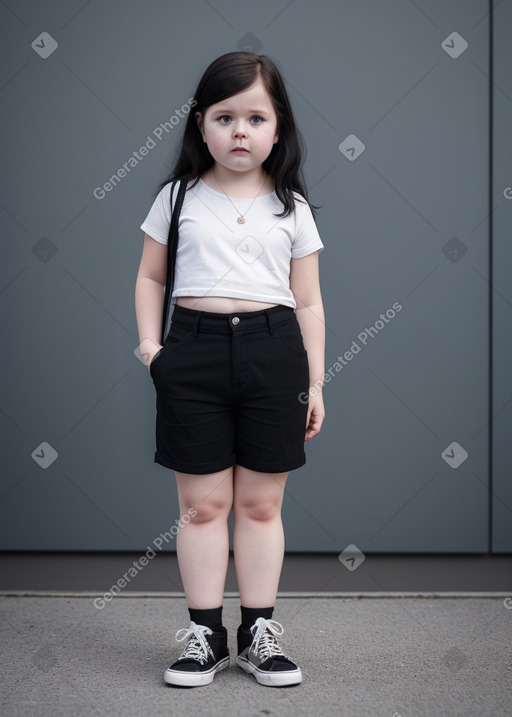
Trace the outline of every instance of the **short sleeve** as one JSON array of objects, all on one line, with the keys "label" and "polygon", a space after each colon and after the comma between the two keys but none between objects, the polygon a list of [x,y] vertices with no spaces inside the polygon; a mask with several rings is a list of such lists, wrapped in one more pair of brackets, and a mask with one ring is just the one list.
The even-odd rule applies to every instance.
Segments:
[{"label": "short sleeve", "polygon": [[291,258],[300,258],[305,256],[318,250],[320,253],[325,248],[320,236],[310,207],[301,196],[300,199],[295,201],[296,225],[296,233],[292,245]]},{"label": "short sleeve", "polygon": [[159,193],[154,201],[146,218],[140,228],[146,233],[161,244],[167,245],[171,218],[170,194],[172,182],[168,182]]}]

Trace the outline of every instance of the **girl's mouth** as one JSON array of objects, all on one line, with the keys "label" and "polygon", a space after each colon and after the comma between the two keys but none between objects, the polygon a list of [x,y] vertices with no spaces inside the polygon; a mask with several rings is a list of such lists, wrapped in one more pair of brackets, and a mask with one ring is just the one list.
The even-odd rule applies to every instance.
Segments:
[{"label": "girl's mouth", "polygon": [[249,151],[244,148],[238,147],[231,150],[234,152],[247,152]]}]

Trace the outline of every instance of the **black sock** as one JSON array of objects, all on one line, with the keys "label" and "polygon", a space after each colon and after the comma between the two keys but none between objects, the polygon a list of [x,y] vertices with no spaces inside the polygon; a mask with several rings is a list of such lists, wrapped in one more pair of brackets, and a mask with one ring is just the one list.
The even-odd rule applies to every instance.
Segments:
[{"label": "black sock", "polygon": [[266,619],[271,619],[273,613],[274,607],[258,608],[248,608],[241,606],[241,615],[242,622],[237,631],[237,646],[238,654],[251,645],[253,638],[253,636],[250,629],[258,617],[262,617]]},{"label": "black sock", "polygon": [[222,629],[222,606],[214,609],[193,609],[189,608],[190,620],[199,625],[205,625],[215,632],[220,632]]},{"label": "black sock", "polygon": [[274,607],[258,608],[248,608],[241,606],[241,627],[245,630],[249,631],[251,627],[255,622],[258,617],[262,617],[266,619],[271,619],[273,613]]}]

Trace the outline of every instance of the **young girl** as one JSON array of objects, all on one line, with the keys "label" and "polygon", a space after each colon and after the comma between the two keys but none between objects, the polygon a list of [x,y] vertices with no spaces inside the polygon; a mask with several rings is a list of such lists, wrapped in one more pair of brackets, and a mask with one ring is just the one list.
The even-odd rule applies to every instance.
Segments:
[{"label": "young girl", "polygon": [[[177,555],[191,623],[176,634],[177,642],[188,640],[182,654],[164,673],[166,683],[191,687],[211,683],[216,673],[230,665],[226,633],[221,614],[229,554],[228,514],[234,510],[234,558],[241,603],[241,622],[237,634],[237,664],[263,685],[278,686],[302,682],[301,668],[283,652],[276,638],[285,631],[272,617],[284,555],[284,538],[281,510],[287,473],[306,464],[304,444],[319,432],[325,414],[321,389],[324,366],[324,314],[319,283],[318,254],[323,248],[303,182],[301,141],[280,72],[268,57],[249,52],[229,52],[210,64],[196,89],[194,111],[189,114],[173,173],[163,184],[141,229],[145,232],[143,253],[134,292],[141,353],[145,356],[156,391],[157,406],[155,462],[175,471],[181,516],[189,513],[191,519],[177,534]],[[178,186],[170,197],[171,181],[178,178],[188,181],[180,218],[171,325],[163,346],[159,343],[167,265],[167,237]]]}]

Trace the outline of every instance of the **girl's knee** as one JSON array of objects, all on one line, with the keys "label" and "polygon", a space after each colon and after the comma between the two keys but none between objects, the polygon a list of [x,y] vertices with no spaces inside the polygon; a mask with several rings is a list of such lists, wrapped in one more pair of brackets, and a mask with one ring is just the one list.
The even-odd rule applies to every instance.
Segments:
[{"label": "girl's knee", "polygon": [[233,491],[232,468],[223,471],[203,476],[192,476],[176,472],[180,510],[180,514],[189,513],[191,517],[190,523],[198,524],[211,522],[222,518],[226,519],[231,509],[233,500]]},{"label": "girl's knee", "polygon": [[203,502],[186,508],[185,513],[188,509],[191,516],[190,523],[195,524],[200,524],[207,523],[222,519],[226,520],[230,511],[230,506],[221,501],[210,500],[206,500]]},{"label": "girl's knee", "polygon": [[235,517],[244,518],[259,522],[266,522],[274,519],[281,514],[281,500],[240,500],[234,504],[233,508]]}]

